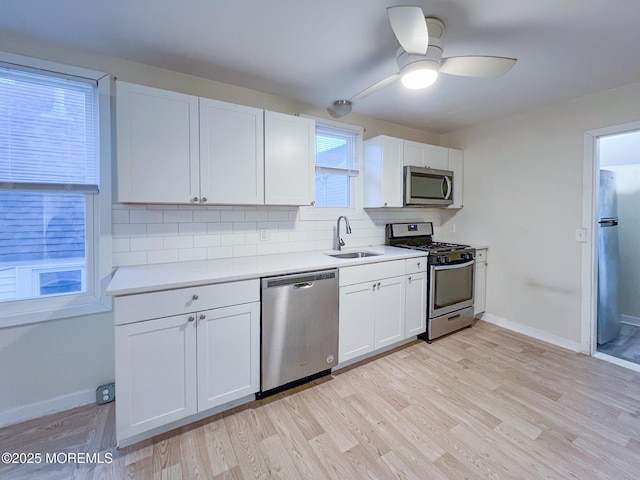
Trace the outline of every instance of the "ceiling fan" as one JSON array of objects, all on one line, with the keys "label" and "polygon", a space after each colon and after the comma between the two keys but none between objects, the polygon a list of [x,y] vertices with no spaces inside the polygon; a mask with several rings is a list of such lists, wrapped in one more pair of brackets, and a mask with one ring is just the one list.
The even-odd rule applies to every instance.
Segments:
[{"label": "ceiling fan", "polygon": [[348,100],[336,100],[328,110],[331,115],[338,118],[350,113],[353,101],[363,99],[400,78],[405,88],[416,89],[425,88],[434,83],[440,73],[473,77],[497,77],[506,74],[515,64],[517,60],[513,58],[492,56],[459,56],[442,58],[443,44],[441,38],[445,28],[444,23],[437,18],[425,17],[422,8],[415,6],[394,6],[387,9],[388,18],[392,29],[400,46],[396,54],[398,72],[374,84],[358,93]]}]

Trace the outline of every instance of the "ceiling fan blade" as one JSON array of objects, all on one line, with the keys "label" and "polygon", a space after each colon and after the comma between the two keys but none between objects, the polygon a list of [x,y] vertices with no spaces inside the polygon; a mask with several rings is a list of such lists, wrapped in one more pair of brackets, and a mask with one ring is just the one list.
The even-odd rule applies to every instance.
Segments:
[{"label": "ceiling fan blade", "polygon": [[351,100],[359,100],[364,98],[372,94],[378,90],[390,84],[394,81],[401,77],[398,72],[376,83],[360,92],[352,97]]},{"label": "ceiling fan blade", "polygon": [[428,35],[427,26],[424,13],[420,7],[412,6],[396,6],[387,8],[387,13],[391,27],[397,39],[401,46],[407,53],[425,55],[428,45]]},{"label": "ceiling fan blade", "polygon": [[455,57],[443,58],[440,68],[440,73],[445,73],[455,75],[475,77],[497,77],[506,74],[515,64],[518,59],[504,57],[486,56],[459,56]]}]

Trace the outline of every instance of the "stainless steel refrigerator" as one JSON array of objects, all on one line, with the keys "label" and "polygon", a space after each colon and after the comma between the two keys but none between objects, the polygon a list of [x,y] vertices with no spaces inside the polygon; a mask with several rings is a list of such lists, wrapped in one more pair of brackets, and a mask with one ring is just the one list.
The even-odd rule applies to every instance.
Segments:
[{"label": "stainless steel refrigerator", "polygon": [[615,172],[607,170],[600,170],[599,216],[598,229],[598,305],[597,331],[598,333],[597,344],[604,344],[614,339],[619,334],[621,326],[620,321],[618,288],[619,264],[618,222]]}]

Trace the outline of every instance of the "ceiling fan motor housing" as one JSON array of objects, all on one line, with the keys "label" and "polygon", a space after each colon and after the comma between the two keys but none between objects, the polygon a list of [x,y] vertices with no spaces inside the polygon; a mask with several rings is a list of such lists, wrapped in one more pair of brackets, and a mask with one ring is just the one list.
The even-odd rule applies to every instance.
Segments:
[{"label": "ceiling fan motor housing", "polygon": [[425,55],[407,53],[401,46],[397,52],[397,62],[400,73],[405,73],[420,68],[429,68],[438,71],[440,66],[443,51],[442,48],[442,43],[441,38],[429,36],[429,44]]}]

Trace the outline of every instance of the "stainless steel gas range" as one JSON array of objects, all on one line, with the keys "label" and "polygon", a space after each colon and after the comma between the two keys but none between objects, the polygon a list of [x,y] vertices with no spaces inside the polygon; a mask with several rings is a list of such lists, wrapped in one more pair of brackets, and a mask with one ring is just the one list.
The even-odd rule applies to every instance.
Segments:
[{"label": "stainless steel gas range", "polygon": [[426,315],[427,319],[427,330],[423,336],[429,344],[434,339],[462,328],[472,326],[473,322],[475,249],[467,245],[438,242],[433,241],[433,225],[430,221],[418,223],[402,223],[386,224],[386,245],[423,251],[428,253],[428,298]]}]

